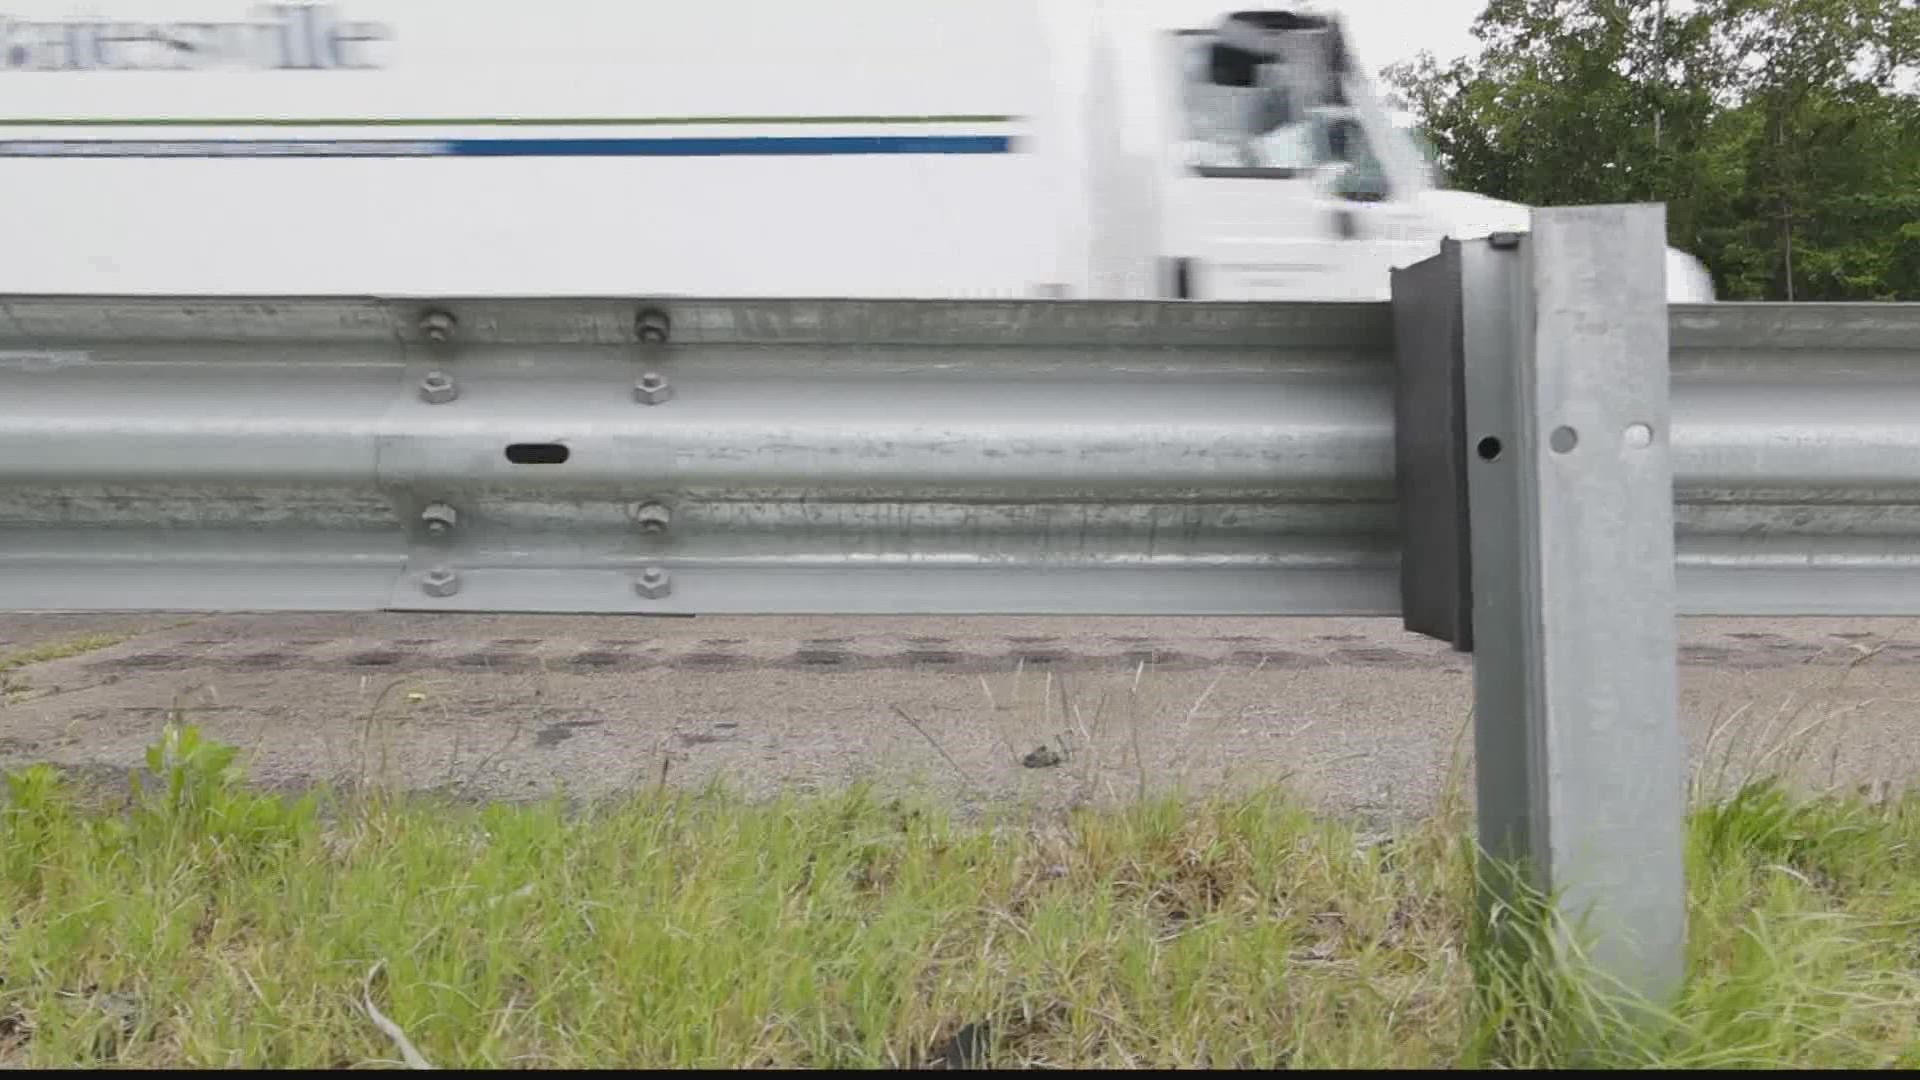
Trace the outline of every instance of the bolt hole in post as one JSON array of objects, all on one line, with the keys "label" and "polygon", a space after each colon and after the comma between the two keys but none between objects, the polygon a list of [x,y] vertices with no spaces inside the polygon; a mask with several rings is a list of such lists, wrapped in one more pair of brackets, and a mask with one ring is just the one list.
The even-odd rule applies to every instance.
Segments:
[{"label": "bolt hole in post", "polygon": [[1500,438],[1489,436],[1479,440],[1476,447],[1476,451],[1481,460],[1488,462],[1497,461],[1503,450],[1503,445]]},{"label": "bolt hole in post", "polygon": [[552,443],[509,444],[505,449],[505,455],[508,461],[517,465],[557,465],[566,463],[570,456],[570,449],[562,444]]},{"label": "bolt hole in post", "polygon": [[1560,426],[1551,433],[1549,440],[1550,447],[1555,453],[1564,454],[1569,453],[1578,446],[1578,433],[1570,426]]}]

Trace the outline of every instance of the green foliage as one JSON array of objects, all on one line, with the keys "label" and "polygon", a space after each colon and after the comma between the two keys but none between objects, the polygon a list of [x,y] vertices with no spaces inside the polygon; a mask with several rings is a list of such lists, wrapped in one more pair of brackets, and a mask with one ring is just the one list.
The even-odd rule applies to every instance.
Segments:
[{"label": "green foliage", "polygon": [[1511,871],[1477,861],[1458,817],[1381,838],[1315,818],[1273,793],[1189,802],[1166,799],[1044,822],[956,824],[934,807],[879,800],[868,790],[751,803],[721,792],[651,793],[601,808],[461,804],[291,800],[243,787],[236,752],[169,725],[129,803],[93,797],[46,766],[8,775],[0,811],[0,1066],[353,1067],[394,1061],[403,1042],[438,1067],[915,1067],[974,1056],[989,1064],[1082,1067],[1913,1067],[1920,1064],[1919,803],[1800,798],[1763,783],[1693,815],[1688,981],[1677,1001],[1660,1010],[1611,992],[1581,965],[1576,934]]},{"label": "green foliage", "polygon": [[[147,748],[146,761],[149,773],[161,781],[163,794],[149,798],[150,808],[160,814],[185,815],[205,811],[224,792],[241,778],[237,764],[238,747],[206,742],[195,727],[170,724],[163,731],[161,741]],[[141,777],[135,776],[133,781],[137,793],[142,793]]]},{"label": "green foliage", "polygon": [[312,798],[289,802],[243,788],[244,771],[238,764],[239,748],[205,740],[195,726],[168,723],[159,742],[146,749],[147,776],[131,776],[136,810],[131,825],[143,839],[230,840],[248,844],[270,837],[290,823],[310,817],[316,808]]},{"label": "green foliage", "polygon": [[1914,91],[1920,55],[1920,3],[1902,0],[1492,0],[1474,26],[1483,50],[1478,57],[1442,66],[1429,55],[1385,73],[1420,121],[1455,185],[1534,206],[1657,200],[1668,204],[1671,241],[1706,261],[1726,299],[1920,300],[1920,98]]}]

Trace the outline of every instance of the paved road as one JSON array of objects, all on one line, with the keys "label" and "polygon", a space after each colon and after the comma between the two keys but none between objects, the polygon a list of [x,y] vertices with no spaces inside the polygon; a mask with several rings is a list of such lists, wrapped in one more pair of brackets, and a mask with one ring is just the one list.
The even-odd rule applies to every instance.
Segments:
[{"label": "paved road", "polygon": [[[100,772],[132,768],[171,710],[252,751],[255,776],[274,785],[350,781],[515,798],[563,790],[593,797],[652,783],[693,784],[717,778],[754,793],[869,780],[888,788],[924,783],[967,806],[1011,799],[1054,805],[1174,786],[1213,788],[1285,779],[1322,808],[1388,820],[1430,811],[1446,785],[1470,714],[1470,662],[1382,620],[946,618],[672,618],[328,616],[0,616],[0,714],[0,767],[42,760]],[[1690,620],[1682,626],[1682,704],[1694,756],[1707,777],[1789,762],[1807,782],[1905,786],[1920,770],[1920,625],[1914,620],[1774,620]]]}]

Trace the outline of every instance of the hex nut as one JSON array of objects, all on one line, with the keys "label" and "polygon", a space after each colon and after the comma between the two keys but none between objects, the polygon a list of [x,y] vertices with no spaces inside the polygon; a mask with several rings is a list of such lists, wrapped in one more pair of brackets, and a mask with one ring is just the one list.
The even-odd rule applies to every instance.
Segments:
[{"label": "hex nut", "polygon": [[647,372],[635,383],[634,396],[636,401],[643,404],[656,405],[671,399],[673,395],[672,386],[665,376],[657,372]]},{"label": "hex nut", "polygon": [[458,397],[458,387],[450,375],[440,371],[431,371],[423,378],[419,386],[420,397],[429,404],[441,404],[450,402]]},{"label": "hex nut", "polygon": [[666,343],[670,340],[671,324],[668,315],[659,309],[644,309],[638,315],[636,321],[636,330],[639,340],[644,344],[661,345]]},{"label": "hex nut", "polygon": [[648,567],[637,578],[634,585],[635,592],[642,597],[650,599],[657,599],[665,597],[671,593],[671,578],[667,571],[658,567]]},{"label": "hex nut", "polygon": [[669,507],[656,502],[650,502],[640,505],[634,512],[633,520],[642,532],[655,534],[664,532],[671,523],[672,516]]},{"label": "hex nut", "polygon": [[430,340],[436,342],[445,342],[451,337],[457,325],[455,318],[445,311],[433,310],[423,314],[419,322],[420,331]]},{"label": "hex nut", "polygon": [[422,577],[422,591],[430,596],[444,598],[456,594],[460,588],[460,579],[458,573],[444,566],[427,571]]},{"label": "hex nut", "polygon": [[447,534],[458,525],[458,514],[455,508],[443,503],[435,503],[426,507],[421,514],[421,520],[429,533],[438,536]]},{"label": "hex nut", "polygon": [[1491,233],[1488,238],[1489,245],[1496,250],[1510,250],[1517,249],[1521,242],[1521,235],[1516,232],[1507,231]]}]

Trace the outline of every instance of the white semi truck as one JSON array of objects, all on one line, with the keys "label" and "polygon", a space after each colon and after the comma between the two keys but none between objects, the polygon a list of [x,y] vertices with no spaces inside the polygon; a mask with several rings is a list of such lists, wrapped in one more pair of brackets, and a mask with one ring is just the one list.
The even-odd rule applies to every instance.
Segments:
[{"label": "white semi truck", "polygon": [[[939,298],[998,297],[1379,300],[1388,294],[1390,269],[1432,255],[1442,239],[1527,229],[1527,208],[1436,187],[1430,167],[1355,66],[1336,17],[1297,5],[1179,20],[1150,2],[1091,5],[1081,0],[538,0],[0,0],[0,292],[113,294],[532,295]],[[1672,251],[1666,268],[1673,301],[1711,300],[1712,285],[1697,260]]]}]

